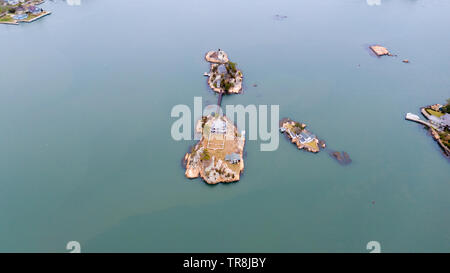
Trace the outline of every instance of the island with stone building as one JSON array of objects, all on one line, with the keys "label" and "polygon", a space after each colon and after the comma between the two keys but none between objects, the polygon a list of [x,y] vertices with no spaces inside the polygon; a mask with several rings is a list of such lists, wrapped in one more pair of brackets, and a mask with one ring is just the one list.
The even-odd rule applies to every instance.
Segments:
[{"label": "island with stone building", "polygon": [[210,69],[209,73],[205,73],[205,76],[208,76],[208,84],[211,89],[217,93],[236,94],[242,92],[243,76],[241,71],[237,69],[237,64],[229,60],[227,53],[220,49],[216,51],[210,51],[206,53],[205,58],[210,64]]},{"label": "island with stone building", "polygon": [[52,13],[44,10],[37,6],[45,2],[42,0],[0,0],[0,24],[4,24],[17,25],[22,22],[26,23],[30,23],[50,14]]},{"label": "island with stone building", "polygon": [[200,176],[206,183],[211,184],[223,183],[239,181],[241,172],[244,170],[243,154],[245,142],[245,131],[238,132],[237,127],[225,116],[220,116],[217,114],[204,116],[197,122],[195,130],[196,134],[201,134],[201,139],[184,158],[184,162],[186,167],[185,176],[192,179]]},{"label": "island with stone building", "polygon": [[280,121],[280,132],[285,134],[291,141],[294,144],[299,148],[297,149],[303,149],[310,152],[317,153],[319,152],[321,148],[325,148],[327,146],[323,140],[320,140],[314,135],[306,129],[306,124],[298,122],[285,118]]}]

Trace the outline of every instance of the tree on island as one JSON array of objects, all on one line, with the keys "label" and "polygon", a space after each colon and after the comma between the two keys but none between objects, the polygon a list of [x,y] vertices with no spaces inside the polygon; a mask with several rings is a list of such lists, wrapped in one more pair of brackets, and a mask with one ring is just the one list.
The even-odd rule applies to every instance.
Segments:
[{"label": "tree on island", "polygon": [[224,92],[228,93],[231,87],[232,89],[234,86],[234,84],[228,81],[222,81],[221,83],[221,87],[226,91]]},{"label": "tree on island", "polygon": [[446,105],[442,107],[442,111],[445,113],[450,113],[450,98],[446,100],[447,104]]},{"label": "tree on island", "polygon": [[229,74],[233,74],[233,75],[237,72],[236,63],[230,61],[227,65],[226,68]]}]

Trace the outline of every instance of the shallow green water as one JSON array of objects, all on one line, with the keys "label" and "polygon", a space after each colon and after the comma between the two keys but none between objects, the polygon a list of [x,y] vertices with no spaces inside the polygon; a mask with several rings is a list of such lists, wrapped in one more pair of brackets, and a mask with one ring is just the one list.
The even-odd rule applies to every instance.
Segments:
[{"label": "shallow green water", "polygon": [[[0,26],[2,60],[0,96],[0,251],[25,251],[64,252],[67,241],[79,241],[84,252],[111,251],[180,252],[247,252],[366,252],[367,241],[379,241],[384,252],[450,251],[450,162],[443,157],[437,145],[421,126],[404,120],[405,112],[417,112],[420,106],[443,102],[450,97],[450,16],[450,2],[434,0],[382,1],[380,6],[369,6],[364,0],[256,1],[217,1],[203,0],[181,1],[155,1],[129,0],[126,7],[119,0],[97,1],[82,0],[82,6],[69,6],[60,1],[44,4],[53,14],[35,23],[17,26]],[[170,108],[179,103],[193,106],[193,96],[202,96],[205,103],[214,103],[217,97],[207,89],[202,73],[208,68],[203,58],[205,51],[223,47],[244,72],[246,89],[242,95],[223,98],[223,104],[280,104],[280,116],[303,121],[333,149],[348,152],[354,163],[342,167],[325,152],[315,155],[300,151],[282,138],[277,152],[259,152],[259,141],[247,141],[245,172],[240,182],[228,185],[209,186],[199,180],[186,180],[179,161],[193,141],[175,142],[170,136]],[[366,48],[373,43],[383,44],[399,57],[375,58]],[[288,16],[286,20],[273,20],[276,13]],[[410,64],[401,63],[404,58],[410,59]]]}]

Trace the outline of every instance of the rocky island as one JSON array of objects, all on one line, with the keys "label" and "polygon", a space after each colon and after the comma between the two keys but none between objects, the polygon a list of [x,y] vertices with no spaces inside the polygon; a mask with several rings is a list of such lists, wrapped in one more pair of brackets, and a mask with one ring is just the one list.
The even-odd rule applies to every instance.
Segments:
[{"label": "rocky island", "polygon": [[303,149],[310,152],[317,153],[320,151],[320,148],[324,148],[327,146],[323,140],[320,140],[314,135],[306,129],[306,124],[298,122],[293,121],[287,118],[280,120],[280,132],[285,134],[299,149]]},{"label": "rocky island", "polygon": [[45,2],[42,0],[27,0],[29,1],[21,0],[0,0],[0,24],[4,24],[17,25],[21,22],[30,23],[50,14],[51,12],[46,11],[41,8],[37,6]]},{"label": "rocky island", "polygon": [[443,151],[446,156],[450,156],[450,99],[447,99],[447,103],[445,105],[437,104],[426,106],[421,108],[420,110],[422,114],[427,120],[425,121],[421,120],[420,117],[411,113],[407,113],[405,119],[416,122],[425,125],[428,129],[430,133],[433,138],[439,145]]},{"label": "rocky island", "polygon": [[387,48],[384,47],[379,45],[374,45],[369,47],[378,57],[386,55],[388,56],[392,56],[392,55]]},{"label": "rocky island", "polygon": [[197,122],[195,130],[196,134],[201,134],[201,140],[192,148],[191,152],[186,154],[184,158],[186,169],[185,175],[189,178],[196,178],[200,176],[206,183],[211,184],[223,183],[239,181],[241,173],[244,169],[243,153],[245,142],[245,131],[239,133],[235,125],[225,116],[216,115],[204,116]]},{"label": "rocky island", "polygon": [[218,93],[225,93],[229,94],[234,93],[240,93],[242,90],[243,75],[241,71],[237,69],[237,65],[229,60],[228,56],[225,52],[220,49],[216,51],[210,51],[206,53],[205,58],[210,64],[210,72],[205,74],[205,76],[208,76],[208,84],[210,88],[214,91]]}]

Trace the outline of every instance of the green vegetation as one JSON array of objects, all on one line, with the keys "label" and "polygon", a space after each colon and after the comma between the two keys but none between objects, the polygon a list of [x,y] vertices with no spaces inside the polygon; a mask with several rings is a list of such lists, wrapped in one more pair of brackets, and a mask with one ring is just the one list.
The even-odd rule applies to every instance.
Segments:
[{"label": "green vegetation", "polygon": [[446,100],[447,103],[448,104],[442,107],[442,111],[445,113],[449,113],[450,115],[450,98]]},{"label": "green vegetation", "polygon": [[207,117],[206,116],[202,116],[202,128],[204,128],[207,121]]},{"label": "green vegetation", "polygon": [[446,146],[449,148],[450,148],[450,128],[447,128],[441,132],[438,132],[440,138],[442,142]]},{"label": "green vegetation", "polygon": [[293,133],[295,133],[297,135],[301,133],[302,131],[303,130],[299,127],[293,127]]},{"label": "green vegetation", "polygon": [[426,108],[425,111],[430,114],[434,116],[439,117],[443,116],[446,113],[444,113],[437,111],[434,110],[429,108]]},{"label": "green vegetation", "polygon": [[194,155],[197,151],[199,147],[197,145],[191,148],[191,154]]},{"label": "green vegetation", "polygon": [[220,85],[222,89],[223,88],[226,91],[224,92],[228,92],[230,89],[230,88],[234,87],[234,83],[232,83],[226,80],[222,80]]},{"label": "green vegetation", "polygon": [[292,130],[295,134],[299,134],[303,131],[305,127],[300,123],[299,122],[295,122],[294,126],[293,126]]},{"label": "green vegetation", "polygon": [[444,130],[446,131],[440,132],[438,133],[443,144],[449,148],[450,148],[450,134],[449,130]]},{"label": "green vegetation", "polygon": [[209,158],[211,158],[209,153],[207,149],[205,148],[202,153],[200,157],[201,161],[207,161],[211,159]]},{"label": "green vegetation", "polygon": [[227,72],[234,78],[237,71],[236,64],[236,63],[229,61],[226,65]]},{"label": "green vegetation", "polygon": [[[242,77],[242,73],[237,69],[237,64],[231,61],[224,64],[212,64],[211,68],[210,83],[214,89],[218,88],[228,93],[235,87],[237,78]],[[224,66],[225,70],[219,73],[219,66]]]},{"label": "green vegetation", "polygon": [[15,7],[11,5],[7,5],[5,6],[1,5],[0,8],[0,14],[3,13],[9,12],[10,13],[15,13],[16,9]]},{"label": "green vegetation", "polygon": [[4,16],[6,17],[1,17],[0,20],[2,22],[12,21],[12,18],[8,16],[9,17]]}]

